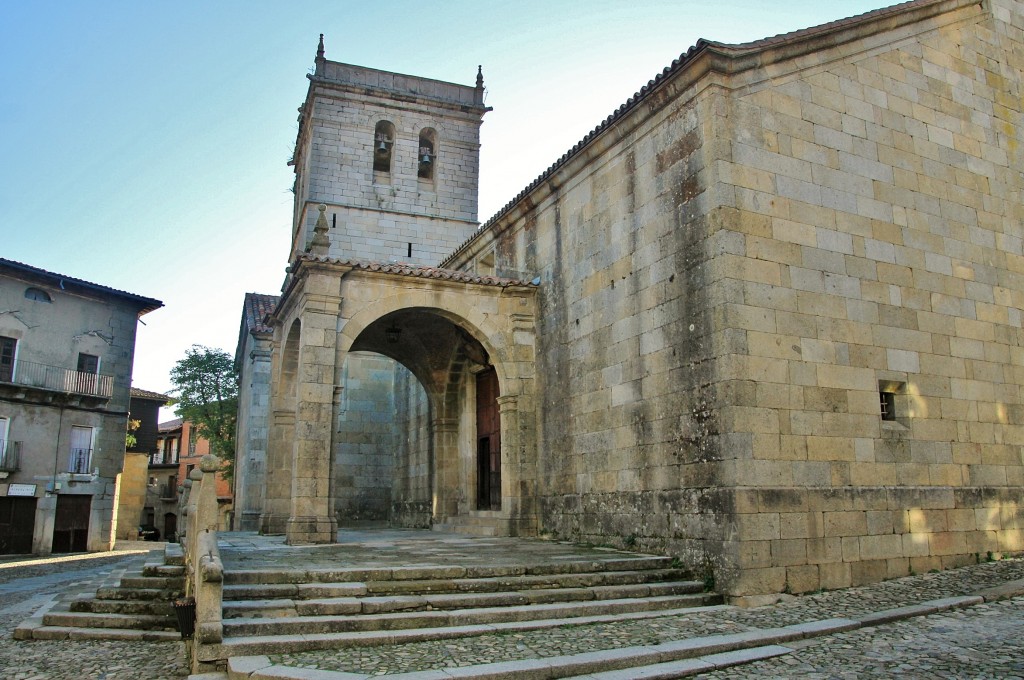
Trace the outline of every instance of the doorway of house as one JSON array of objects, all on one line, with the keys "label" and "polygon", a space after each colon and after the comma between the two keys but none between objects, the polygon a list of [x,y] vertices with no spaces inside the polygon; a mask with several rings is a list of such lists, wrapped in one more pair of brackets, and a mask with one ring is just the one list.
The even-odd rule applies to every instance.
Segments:
[{"label": "doorway of house", "polygon": [[87,552],[91,499],[90,495],[69,495],[61,494],[57,498],[54,529],[51,549],[51,553]]},{"label": "doorway of house", "polygon": [[31,553],[37,499],[33,497],[0,497],[0,554],[26,554]]}]

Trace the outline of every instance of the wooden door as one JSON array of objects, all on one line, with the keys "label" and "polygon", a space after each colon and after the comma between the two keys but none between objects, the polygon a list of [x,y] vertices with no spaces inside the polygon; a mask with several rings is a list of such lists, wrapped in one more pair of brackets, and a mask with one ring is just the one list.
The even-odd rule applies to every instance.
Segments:
[{"label": "wooden door", "polygon": [[169,542],[177,542],[176,527],[177,517],[175,513],[166,513],[164,517],[164,530],[163,539]]},{"label": "wooden door", "polygon": [[26,554],[31,553],[36,507],[36,497],[0,497],[0,554]]},{"label": "wooden door", "polygon": [[51,549],[52,553],[87,552],[90,511],[91,507],[91,495],[65,495],[61,494],[57,498],[54,529]]},{"label": "wooden door", "polygon": [[500,414],[497,401],[499,389],[496,373],[493,368],[478,374],[476,382],[477,404],[477,510],[499,510],[501,506],[501,459]]}]

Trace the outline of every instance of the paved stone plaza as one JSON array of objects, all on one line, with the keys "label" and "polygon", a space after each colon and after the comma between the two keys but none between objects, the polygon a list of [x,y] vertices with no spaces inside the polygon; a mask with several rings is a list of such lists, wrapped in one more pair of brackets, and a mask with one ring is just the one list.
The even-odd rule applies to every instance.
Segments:
[{"label": "paved stone plaza", "polygon": [[[402,645],[272,656],[273,663],[315,669],[374,675],[413,673],[486,663],[546,658],[708,636],[760,630],[838,617],[855,617],[895,607],[973,593],[1024,579],[1024,559],[1006,559],[939,573],[922,574],[862,587],[783,599],[779,604],[751,609],[719,607],[682,614],[459,639],[411,643]],[[754,677],[865,678],[901,675],[911,678],[1024,678],[1024,597],[1018,597],[786,644],[791,651],[776,658],[701,676],[716,678]],[[10,638],[15,626],[54,598],[87,591],[119,572],[154,556],[139,551],[70,556],[58,559],[28,557],[0,559],[0,665],[5,679],[94,678],[118,680],[186,677],[182,644],[83,640],[18,642]],[[622,553],[596,548],[581,548],[556,542],[469,538],[433,532],[385,531],[342,533],[340,545],[305,548],[286,547],[278,538],[226,533],[221,547],[228,569],[293,566],[299,568],[446,563],[456,559],[469,564],[498,563],[525,559],[554,561],[585,556],[610,559]]]}]

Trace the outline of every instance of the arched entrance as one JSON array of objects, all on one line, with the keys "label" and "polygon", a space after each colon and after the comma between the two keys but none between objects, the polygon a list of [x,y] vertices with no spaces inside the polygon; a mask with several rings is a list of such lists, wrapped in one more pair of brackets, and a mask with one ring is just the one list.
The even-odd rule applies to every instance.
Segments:
[{"label": "arched entrance", "polygon": [[[535,534],[536,453],[534,415],[533,315],[535,287],[518,282],[422,268],[333,261],[305,255],[293,267],[292,278],[275,313],[275,379],[272,383],[274,410],[267,455],[289,480],[291,513],[286,526],[289,543],[334,541],[332,522],[365,519],[385,520],[393,526],[441,526],[480,533]],[[273,470],[268,470],[267,508],[284,495],[284,484],[272,484]],[[402,368],[374,371],[384,357]]]}]

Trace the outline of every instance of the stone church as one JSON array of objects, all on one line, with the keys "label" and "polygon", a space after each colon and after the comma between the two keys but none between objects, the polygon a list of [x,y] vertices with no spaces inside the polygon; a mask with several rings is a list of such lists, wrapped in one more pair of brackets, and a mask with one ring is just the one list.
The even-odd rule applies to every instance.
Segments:
[{"label": "stone church", "polygon": [[961,564],[1024,549],[1024,330],[1024,3],[1017,0],[916,0],[855,17],[738,46],[702,40],[657,75],[482,226],[477,215],[479,129],[486,112],[482,74],[471,87],[329,61],[321,39],[296,139],[294,230],[285,284],[262,318],[244,317],[238,354],[244,390],[237,507],[244,528],[285,534],[291,544],[334,542],[339,523],[384,522],[397,527],[432,527],[483,535],[546,536],[678,556],[732,597],[841,587]]}]

